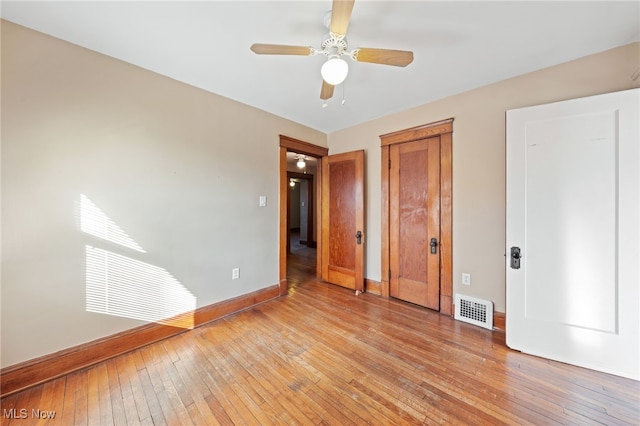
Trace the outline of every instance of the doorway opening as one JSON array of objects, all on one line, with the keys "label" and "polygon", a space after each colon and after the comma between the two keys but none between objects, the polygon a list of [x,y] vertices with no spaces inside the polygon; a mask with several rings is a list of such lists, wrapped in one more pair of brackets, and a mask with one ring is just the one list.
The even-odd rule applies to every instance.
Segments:
[{"label": "doorway opening", "polygon": [[[304,166],[305,172],[297,172],[287,171],[287,176],[289,183],[289,197],[287,219],[289,236],[287,240],[288,244],[287,249],[287,254],[305,247],[315,249],[317,242],[315,216],[314,206],[316,197],[316,193],[314,184],[316,171],[317,160],[314,158],[307,158]],[[293,153],[287,153],[289,168],[291,163],[290,157]]]},{"label": "doorway opening", "polygon": [[[316,193],[314,184],[316,171],[317,159],[313,157],[304,156],[304,166],[299,166],[291,163],[298,163],[301,154],[287,152],[287,161],[288,165],[287,178],[289,183],[287,221],[287,281],[290,288],[309,280],[315,278],[316,263],[317,229],[314,208]],[[289,171],[294,167],[302,171]]]},{"label": "doorway opening", "polygon": [[[298,284],[302,280],[320,276],[321,254],[321,222],[320,224],[322,158],[328,156],[328,149],[289,137],[280,134],[280,202],[279,279],[280,295],[286,294],[290,284]],[[299,167],[300,160],[305,163],[303,167]]]}]

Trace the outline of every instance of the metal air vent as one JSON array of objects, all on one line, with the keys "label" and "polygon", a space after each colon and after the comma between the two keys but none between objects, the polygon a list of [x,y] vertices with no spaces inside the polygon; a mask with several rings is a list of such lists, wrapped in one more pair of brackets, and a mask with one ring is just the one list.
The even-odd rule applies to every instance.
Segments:
[{"label": "metal air vent", "polygon": [[455,313],[454,318],[458,320],[492,330],[493,328],[493,305],[491,301],[484,300],[464,295],[456,294],[455,299]]}]

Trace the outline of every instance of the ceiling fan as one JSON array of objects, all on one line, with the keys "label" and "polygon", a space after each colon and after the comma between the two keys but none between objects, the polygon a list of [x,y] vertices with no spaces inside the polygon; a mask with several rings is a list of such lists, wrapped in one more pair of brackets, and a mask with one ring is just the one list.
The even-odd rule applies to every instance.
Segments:
[{"label": "ceiling fan", "polygon": [[318,54],[324,54],[328,58],[321,68],[321,73],[323,80],[320,96],[323,100],[333,97],[334,87],[344,81],[348,72],[348,64],[341,56],[349,56],[353,61],[365,62],[404,67],[413,62],[413,52],[409,51],[369,48],[356,48],[349,52],[346,38],[346,34],[355,0],[333,0],[332,10],[325,17],[325,24],[330,31],[323,41],[319,50],[312,47],[255,43],[251,46],[251,50],[257,54],[284,55],[295,55],[312,56]]}]

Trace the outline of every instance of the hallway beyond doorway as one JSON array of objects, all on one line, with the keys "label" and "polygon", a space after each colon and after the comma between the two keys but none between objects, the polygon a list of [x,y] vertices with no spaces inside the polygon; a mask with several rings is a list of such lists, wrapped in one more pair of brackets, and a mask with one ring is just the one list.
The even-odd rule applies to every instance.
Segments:
[{"label": "hallway beyond doorway", "polygon": [[316,279],[316,249],[301,245],[296,249],[293,244],[293,239],[292,242],[291,251],[287,257],[287,279],[289,290],[297,286],[302,283]]}]

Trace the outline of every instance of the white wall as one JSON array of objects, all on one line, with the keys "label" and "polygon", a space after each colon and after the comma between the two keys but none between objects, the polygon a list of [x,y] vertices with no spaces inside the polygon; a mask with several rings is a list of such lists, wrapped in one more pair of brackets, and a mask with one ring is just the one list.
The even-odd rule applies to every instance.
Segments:
[{"label": "white wall", "polygon": [[[504,264],[505,218],[505,110],[631,88],[639,83],[630,79],[640,65],[640,42],[629,45],[510,79],[444,99],[330,134],[327,140],[331,154],[361,149],[366,149],[366,209],[367,237],[365,278],[380,281],[381,179],[381,164],[380,135],[453,117],[453,274],[454,294],[458,292],[494,301],[497,312],[505,312],[505,268]],[[472,273],[472,283],[470,287],[460,285],[462,272]]]},{"label": "white wall", "polygon": [[[314,130],[8,22],[2,20],[2,335],[1,366],[7,366],[141,325],[141,321],[85,312],[85,244],[92,244],[165,269],[196,297],[198,307],[278,284],[278,217],[279,133],[326,147],[326,135]],[[147,252],[138,253],[84,234],[79,228],[79,199],[84,194]],[[231,281],[231,268],[240,267],[240,280]],[[257,207],[260,194],[268,196],[268,207]]]}]

